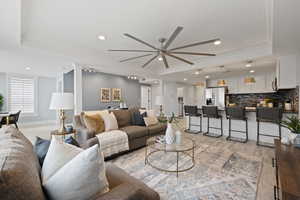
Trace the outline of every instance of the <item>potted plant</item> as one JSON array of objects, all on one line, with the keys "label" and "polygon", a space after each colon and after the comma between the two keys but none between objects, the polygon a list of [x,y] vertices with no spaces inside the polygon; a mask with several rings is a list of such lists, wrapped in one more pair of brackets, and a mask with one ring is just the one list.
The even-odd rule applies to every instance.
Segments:
[{"label": "potted plant", "polygon": [[2,108],[4,103],[4,99],[3,95],[0,94],[0,111],[2,111]]},{"label": "potted plant", "polygon": [[291,138],[290,140],[295,146],[300,147],[300,120],[299,118],[295,116],[290,116],[292,117],[287,117],[287,120],[283,120],[282,122],[282,126],[290,130],[291,132]]}]

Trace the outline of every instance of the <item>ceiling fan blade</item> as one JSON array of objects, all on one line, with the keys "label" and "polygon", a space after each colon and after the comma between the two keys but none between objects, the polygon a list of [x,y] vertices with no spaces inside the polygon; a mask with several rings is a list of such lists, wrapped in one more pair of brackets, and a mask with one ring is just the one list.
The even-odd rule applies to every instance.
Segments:
[{"label": "ceiling fan blade", "polygon": [[212,43],[220,39],[212,39],[214,40],[209,40],[196,43],[191,44],[178,47],[168,50],[170,51],[174,51],[174,50],[186,48],[196,46],[205,44]]},{"label": "ceiling fan blade", "polygon": [[157,48],[152,45],[137,38],[127,33],[124,34],[124,35],[141,43],[153,49],[158,50]]},{"label": "ceiling fan blade", "polygon": [[182,58],[171,54],[172,53],[165,52],[163,53],[169,56],[179,60],[183,62],[187,63],[191,65],[195,64],[191,62]]},{"label": "ceiling fan blade", "polygon": [[143,65],[142,64],[142,68],[144,68],[149,64],[155,59],[159,56],[159,55],[160,54],[156,55],[149,60]]},{"label": "ceiling fan blade", "polygon": [[166,68],[168,69],[169,67],[166,57],[163,53],[162,55],[163,61]]},{"label": "ceiling fan blade", "polygon": [[203,53],[189,52],[172,52],[174,51],[170,52],[170,53],[175,54],[179,54],[194,55],[209,56],[216,56],[216,54],[207,53]]},{"label": "ceiling fan blade", "polygon": [[170,45],[175,39],[178,35],[183,29],[183,27],[178,26],[168,40],[164,46],[164,49],[167,49]]},{"label": "ceiling fan blade", "polygon": [[145,54],[147,55],[143,55],[129,58],[122,60],[120,60],[120,62],[124,62],[136,59],[149,56],[154,54]]},{"label": "ceiling fan blade", "polygon": [[107,51],[118,52],[147,52],[145,53],[150,52],[148,53],[152,52],[156,52],[158,51],[144,50],[117,50],[111,49]]}]

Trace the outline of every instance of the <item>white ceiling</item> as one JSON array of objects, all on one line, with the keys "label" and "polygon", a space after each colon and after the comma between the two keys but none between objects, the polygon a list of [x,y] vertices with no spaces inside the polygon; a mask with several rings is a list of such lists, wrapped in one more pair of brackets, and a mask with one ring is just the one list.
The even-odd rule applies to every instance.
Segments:
[{"label": "white ceiling", "polygon": [[[272,30],[272,0],[228,0],[224,1],[216,0],[190,0],[186,1],[178,0],[122,0],[106,1],[92,0],[88,1],[60,0],[2,0],[0,11],[0,22],[5,31],[0,31],[0,48],[13,52],[12,54],[20,55],[20,52],[27,52],[33,59],[37,58],[39,62],[26,62],[15,65],[20,71],[25,70],[23,66],[32,65],[32,68],[38,68],[43,76],[61,71],[63,67],[76,63],[83,66],[91,66],[101,71],[122,74],[137,74],[144,77],[155,78],[168,78],[167,74],[175,74],[175,79],[184,78],[177,73],[204,67],[211,67],[222,64],[229,64],[271,55]],[[140,68],[148,59],[144,58],[121,64],[119,60],[133,56],[142,55],[138,53],[119,53],[106,51],[110,49],[149,49],[122,34],[129,33],[156,46],[159,46],[158,37],[169,37],[177,26],[184,26],[183,30],[171,46],[173,47],[210,39],[221,38],[222,42],[221,46],[208,45],[192,48],[185,50],[204,52],[217,53],[217,57],[182,56],[196,63],[193,67],[172,59],[168,59],[171,66],[169,70],[165,70],[162,63],[156,60],[145,69]],[[97,35],[105,35],[107,39],[103,42],[97,39]],[[44,53],[37,53],[40,49]]]}]

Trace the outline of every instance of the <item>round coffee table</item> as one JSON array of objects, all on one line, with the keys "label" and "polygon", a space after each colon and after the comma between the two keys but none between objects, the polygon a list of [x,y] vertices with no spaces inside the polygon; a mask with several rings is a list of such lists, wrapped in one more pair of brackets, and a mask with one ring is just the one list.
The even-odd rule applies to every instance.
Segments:
[{"label": "round coffee table", "polygon": [[[195,143],[192,139],[183,137],[182,140],[180,144],[163,144],[156,142],[156,137],[152,137],[147,139],[145,151],[145,165],[149,164],[152,167],[158,170],[165,172],[171,172],[176,173],[176,174],[178,178],[178,173],[181,172],[187,171],[193,168],[195,164],[194,153],[195,147]],[[166,168],[159,167],[150,161],[152,160],[148,159],[155,154],[161,152],[166,153],[162,155],[166,155],[172,153],[176,153],[176,168],[175,170],[171,170]],[[191,161],[191,165],[187,167],[183,168],[179,168],[180,153],[181,154],[183,154],[187,156]],[[162,157],[161,162],[164,162],[165,158],[164,160]]]}]

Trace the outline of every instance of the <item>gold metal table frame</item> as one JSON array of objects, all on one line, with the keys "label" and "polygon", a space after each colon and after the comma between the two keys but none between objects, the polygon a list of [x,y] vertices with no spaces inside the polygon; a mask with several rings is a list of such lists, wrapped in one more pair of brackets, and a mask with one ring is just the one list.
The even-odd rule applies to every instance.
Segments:
[{"label": "gold metal table frame", "polygon": [[[195,159],[194,155],[195,147],[195,141],[189,138],[183,138],[183,140],[182,144],[160,144],[156,142],[155,141],[155,137],[152,137],[148,139],[147,138],[147,142],[145,150],[145,165],[149,164],[152,167],[160,171],[174,173],[176,173],[177,178],[180,172],[184,172],[192,169],[195,165]],[[159,152],[172,153],[176,153],[176,170],[171,170],[159,167],[151,163],[150,159],[149,159],[151,156]],[[180,153],[184,154],[190,158],[192,162],[192,165],[180,169],[179,164],[180,157]],[[185,142],[189,143],[189,145],[184,144]],[[192,154],[189,153],[191,150]],[[151,150],[153,151],[149,151],[149,149]]]}]

